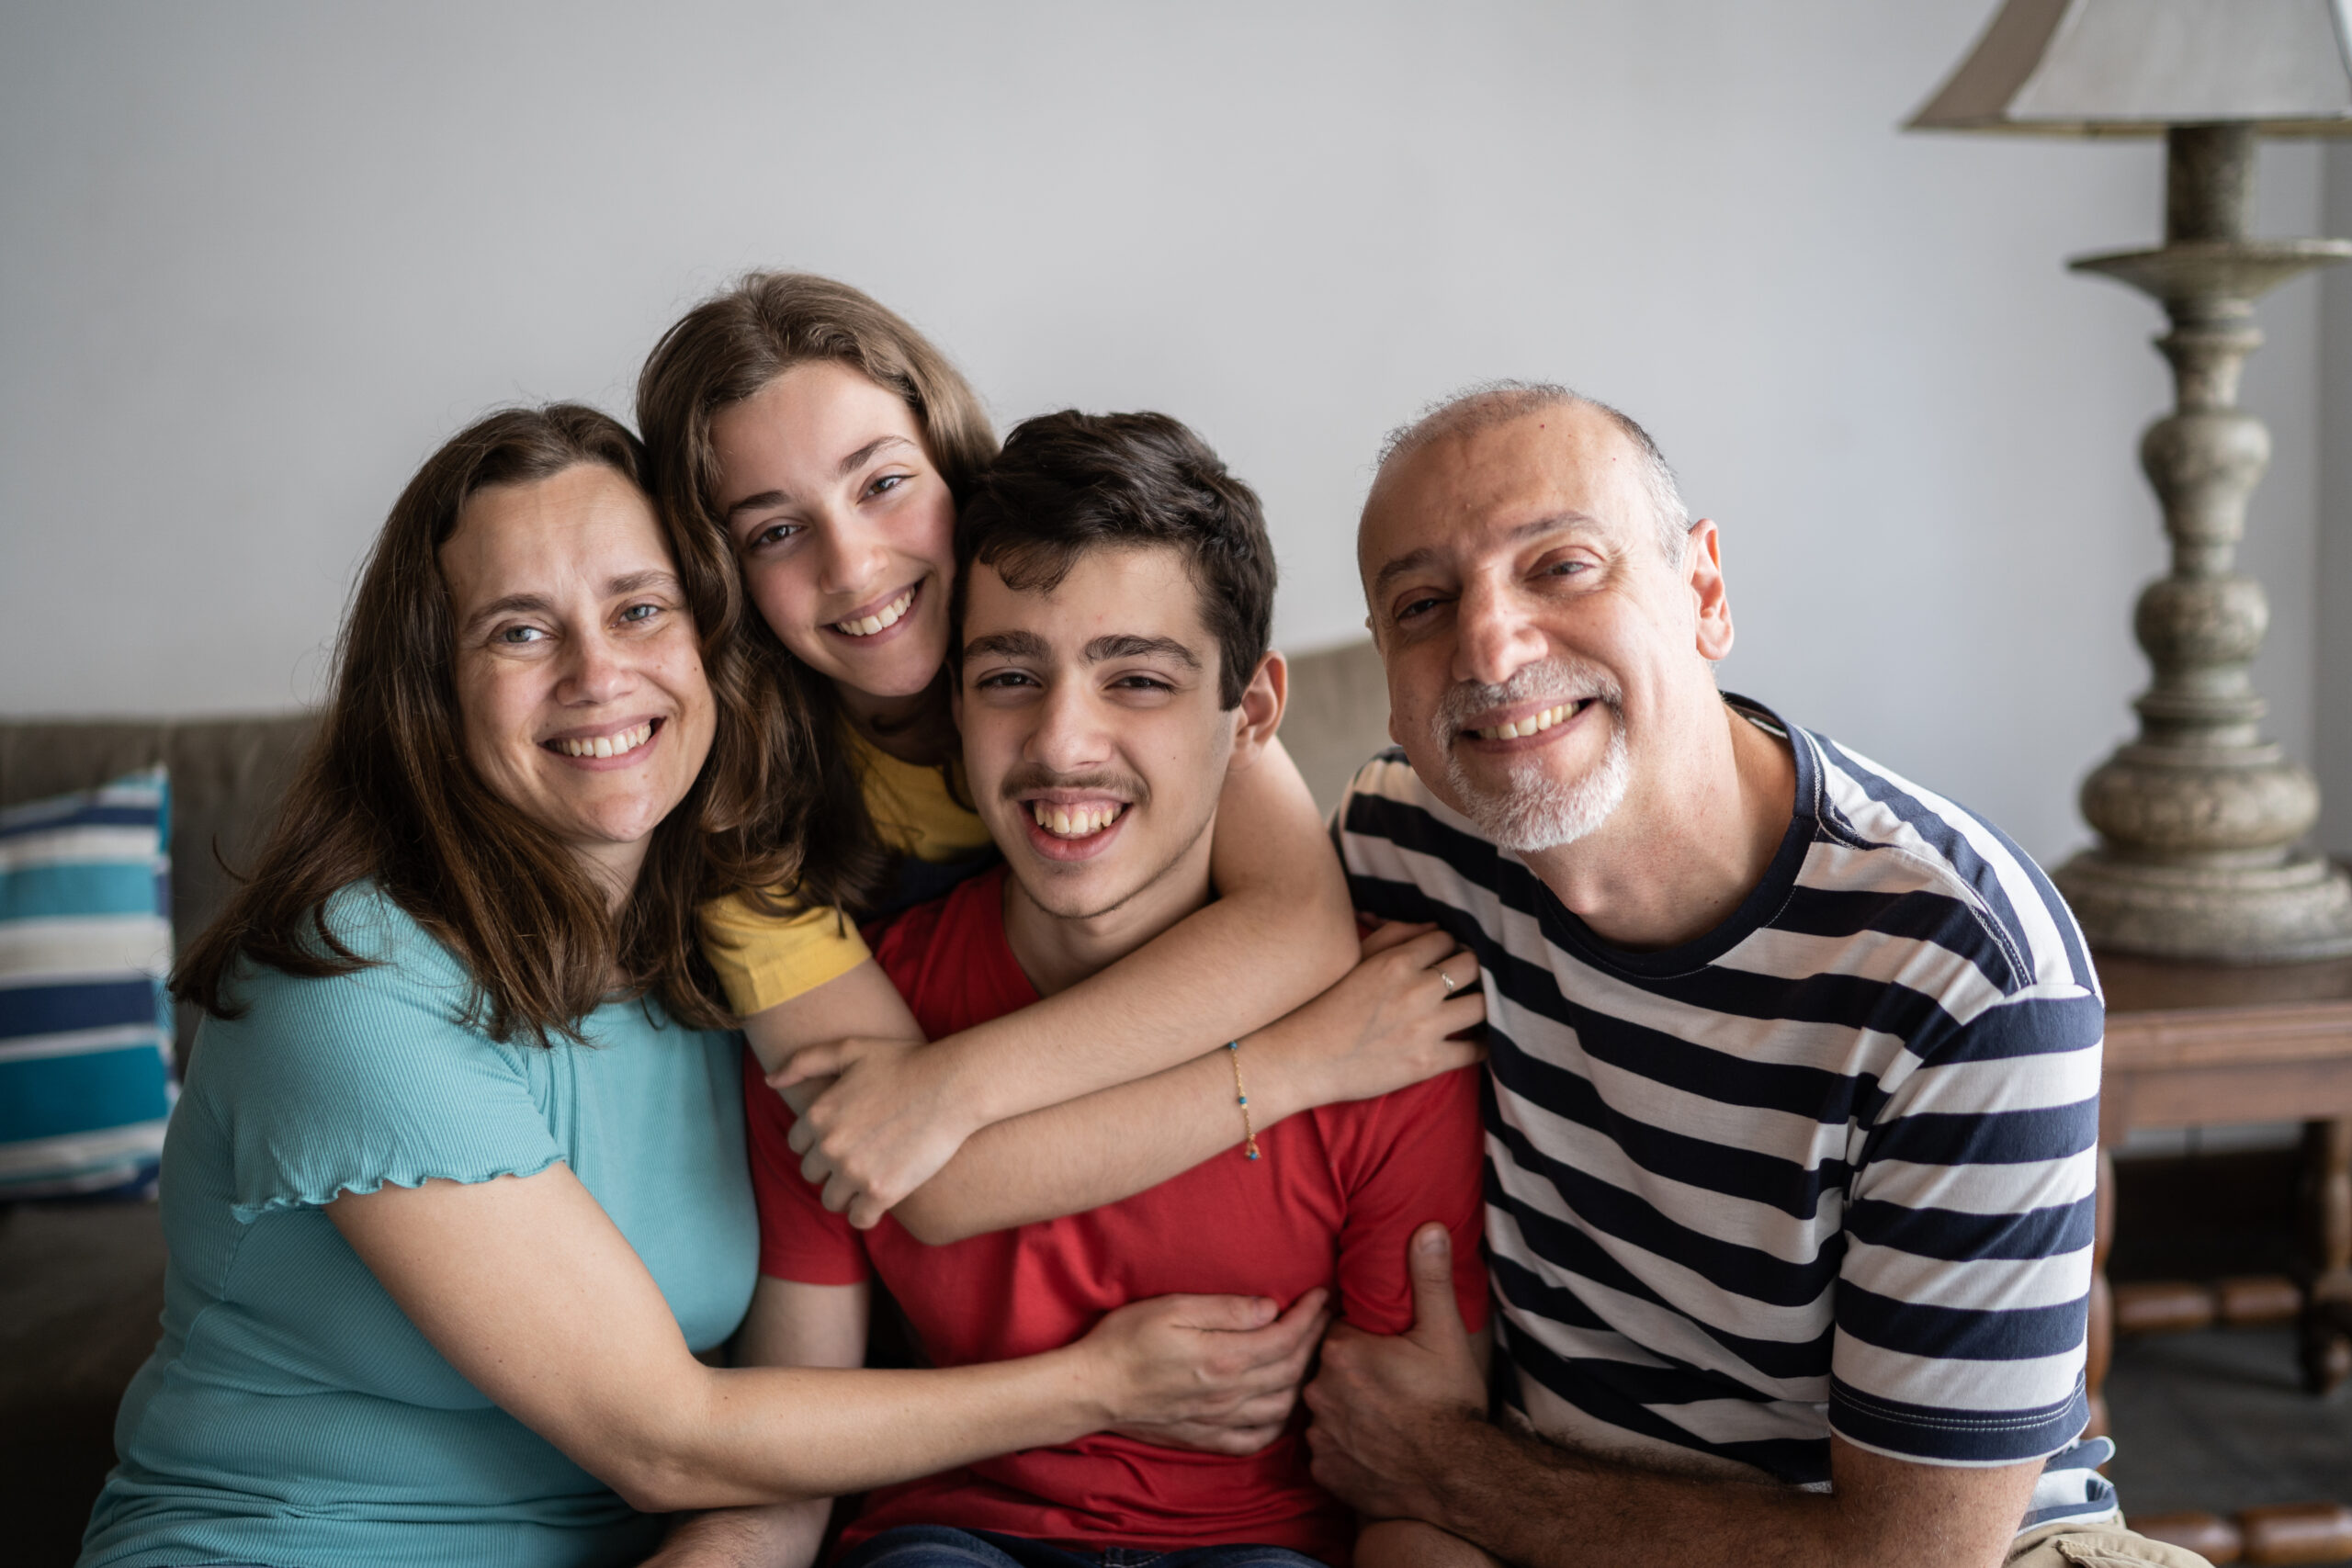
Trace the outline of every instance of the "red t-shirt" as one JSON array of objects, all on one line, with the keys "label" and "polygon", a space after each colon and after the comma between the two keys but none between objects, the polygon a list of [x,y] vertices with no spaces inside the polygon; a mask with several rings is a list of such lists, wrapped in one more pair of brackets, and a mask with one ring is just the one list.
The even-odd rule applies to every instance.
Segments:
[{"label": "red t-shirt", "polygon": [[[1452,1228],[1459,1308],[1474,1332],[1486,1323],[1477,1077],[1467,1068],[1374,1100],[1315,1109],[1260,1133],[1261,1161],[1232,1149],[1148,1191],[1087,1213],[932,1248],[914,1240],[889,1216],[864,1234],[824,1208],[786,1141],[794,1117],[746,1053],[752,1171],[761,1216],[763,1274],[805,1283],[852,1284],[876,1273],[899,1303],[932,1363],[944,1367],[1001,1360],[1055,1349],[1080,1337],[1112,1309],[1139,1299],[1188,1292],[1268,1295],[1286,1307],[1311,1287],[1332,1286],[1345,1319],[1372,1333],[1396,1334],[1412,1325],[1407,1242],[1420,1224],[1441,1220]],[[1279,1439],[1254,1456],[1230,1457],[1169,1449],[1104,1433],[1059,1448],[1029,1450],[876,1492],[842,1538],[844,1548],[900,1525],[930,1523],[997,1531],[1096,1551],[1114,1545],[1164,1550],[1223,1543],[1276,1544],[1345,1565],[1355,1533],[1352,1514],[1310,1481],[1301,1414]],[[1002,867],[899,917],[876,932],[874,953],[933,1040],[1037,1001],[1005,937]]]}]

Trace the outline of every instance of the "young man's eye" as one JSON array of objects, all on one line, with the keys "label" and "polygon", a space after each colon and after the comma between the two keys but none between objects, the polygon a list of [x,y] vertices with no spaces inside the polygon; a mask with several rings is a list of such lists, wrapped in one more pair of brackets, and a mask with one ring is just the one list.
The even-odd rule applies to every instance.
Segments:
[{"label": "young man's eye", "polygon": [[1156,692],[1170,692],[1175,689],[1170,683],[1157,677],[1139,674],[1131,674],[1118,679],[1114,684],[1116,689]]},{"label": "young man's eye", "polygon": [[1006,689],[1036,685],[1035,679],[1024,671],[1000,671],[982,677],[975,683],[981,689]]}]

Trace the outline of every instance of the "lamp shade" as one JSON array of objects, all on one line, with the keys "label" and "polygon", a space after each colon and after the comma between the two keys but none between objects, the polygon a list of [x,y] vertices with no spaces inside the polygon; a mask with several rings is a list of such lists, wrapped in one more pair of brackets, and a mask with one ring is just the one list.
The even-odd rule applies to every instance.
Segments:
[{"label": "lamp shade", "polygon": [[2083,135],[2156,134],[2177,124],[2252,123],[2271,135],[2352,134],[2352,67],[2347,66],[2346,0],[2006,0],[1968,58],[1909,124],[1910,128]]}]

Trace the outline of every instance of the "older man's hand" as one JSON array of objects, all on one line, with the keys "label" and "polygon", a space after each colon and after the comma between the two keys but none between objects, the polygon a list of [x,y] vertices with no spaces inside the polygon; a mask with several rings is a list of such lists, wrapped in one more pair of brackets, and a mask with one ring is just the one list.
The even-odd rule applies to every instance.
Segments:
[{"label": "older man's hand", "polygon": [[1408,1262],[1416,1308],[1414,1328],[1400,1336],[1371,1336],[1344,1324],[1332,1329],[1323,1345],[1320,1371],[1304,1396],[1314,1418],[1307,1434],[1315,1481],[1369,1518],[1418,1518],[1442,1523],[1441,1491],[1449,1460],[1459,1455],[1469,1428],[1484,1425],[1487,1395],[1480,1358],[1461,1317],[1454,1292],[1448,1231],[1430,1224],[1412,1236]]}]

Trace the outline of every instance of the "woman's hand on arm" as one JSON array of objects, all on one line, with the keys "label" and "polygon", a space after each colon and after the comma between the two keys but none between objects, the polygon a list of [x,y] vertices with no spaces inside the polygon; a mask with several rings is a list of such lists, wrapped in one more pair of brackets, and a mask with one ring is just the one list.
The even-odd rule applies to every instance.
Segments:
[{"label": "woman's hand on arm", "polygon": [[611,1220],[566,1166],[528,1176],[344,1194],[325,1209],[346,1241],[434,1348],[482,1393],[646,1513],[730,1507],[821,1498],[910,1479],[1018,1449],[1059,1444],[1113,1426],[1216,1420],[1296,1382],[1292,1362],[1304,1325],[1276,1318],[1272,1302],[1235,1297],[1162,1297],[1121,1308],[1074,1346],[1019,1360],[944,1370],[711,1369],[694,1358],[660,1290]]},{"label": "woman's hand on arm", "polygon": [[[1236,1100],[1234,1055],[1219,1048],[1159,1075],[987,1127],[968,1140],[942,1174],[898,1207],[895,1217],[917,1239],[934,1245],[1101,1206],[1149,1188],[1241,1144],[1245,1126]],[[1319,1105],[1373,1098],[1477,1061],[1483,1048],[1453,1037],[1483,1022],[1485,1004],[1478,964],[1446,934],[1424,926],[1384,925],[1363,939],[1359,964],[1313,1002],[1242,1040],[1238,1059],[1255,1130],[1262,1132],[1291,1115]]]},{"label": "woman's hand on arm", "polygon": [[1238,755],[1222,794],[1212,848],[1212,872],[1221,897],[1099,974],[1036,1004],[914,1051],[891,1039],[850,1039],[802,1053],[780,1082],[831,1077],[802,1117],[814,1146],[854,1191],[852,1220],[867,1224],[947,1168],[956,1150],[981,1128],[1172,1067],[1300,1007],[1346,973],[1356,958],[1355,926],[1342,872],[1302,777],[1277,740]]},{"label": "woman's hand on arm", "polygon": [[[745,1019],[743,1026],[748,1043],[796,1114],[791,1147],[803,1157],[803,1177],[823,1189],[823,1201],[835,1213],[846,1212],[854,1225],[870,1228],[887,1210],[858,1179],[856,1171],[844,1171],[819,1144],[817,1135],[830,1115],[809,1120],[812,1106],[833,1080],[795,1072],[796,1055],[820,1044],[876,1053],[913,1054],[923,1046],[922,1032],[902,998],[876,963],[867,959],[834,979]],[[938,1156],[944,1162],[963,1141],[964,1132],[935,1108],[912,1102],[895,1109],[917,1145],[944,1140]]]}]

